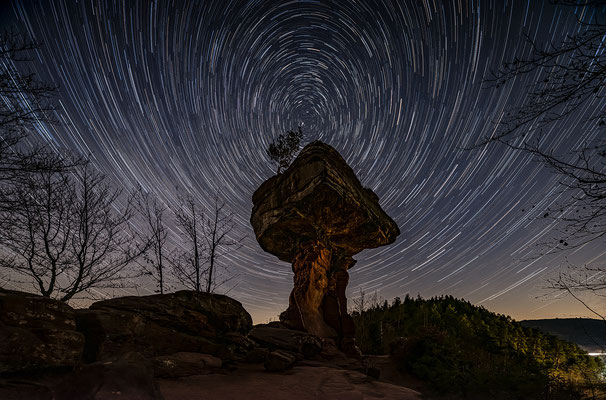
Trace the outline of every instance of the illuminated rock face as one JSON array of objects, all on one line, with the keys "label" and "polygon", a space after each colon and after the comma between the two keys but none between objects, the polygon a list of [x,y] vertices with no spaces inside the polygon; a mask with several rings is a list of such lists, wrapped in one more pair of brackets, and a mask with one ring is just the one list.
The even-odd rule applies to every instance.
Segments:
[{"label": "illuminated rock face", "polygon": [[346,287],[349,279],[348,270],[356,263],[352,256],[364,249],[377,247],[393,243],[400,232],[397,225],[380,207],[377,196],[369,189],[363,188],[353,171],[335,149],[317,140],[306,146],[288,169],[282,174],[272,177],[262,184],[254,194],[251,221],[257,239],[263,249],[284,261],[292,263],[294,274],[294,287],[289,300],[289,308],[282,316],[285,322],[294,327],[322,337],[332,337],[338,339],[342,349],[347,348],[355,333],[352,319],[347,313]]}]

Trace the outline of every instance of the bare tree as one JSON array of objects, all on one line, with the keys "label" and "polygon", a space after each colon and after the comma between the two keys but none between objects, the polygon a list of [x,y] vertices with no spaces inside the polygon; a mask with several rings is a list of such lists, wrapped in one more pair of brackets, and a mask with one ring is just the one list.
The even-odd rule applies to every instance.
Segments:
[{"label": "bare tree", "polygon": [[14,205],[11,201],[14,197],[11,193],[16,190],[18,185],[28,185],[28,176],[33,173],[67,170],[75,165],[84,163],[83,159],[56,153],[46,146],[38,144],[26,145],[26,128],[39,123],[58,123],[54,116],[55,106],[52,100],[58,89],[56,85],[40,81],[33,72],[22,72],[25,66],[32,62],[32,53],[41,47],[40,43],[22,34],[8,31],[0,34],[0,210],[10,210]]},{"label": "bare tree", "polygon": [[73,193],[69,176],[62,173],[43,172],[30,176],[10,194],[14,204],[10,213],[6,211],[0,214],[0,219],[6,222],[0,231],[0,245],[6,254],[0,262],[0,266],[33,280],[37,292],[46,297],[50,297],[59,291],[60,280],[71,265],[69,250],[73,228],[72,218],[75,206]]},{"label": "bare tree", "polygon": [[175,214],[177,224],[187,242],[187,249],[176,257],[174,257],[175,267],[175,274],[179,281],[191,290],[202,291],[205,280],[204,291],[211,293],[234,277],[233,275],[219,282],[216,280],[218,260],[227,253],[240,247],[241,238],[237,239],[231,236],[235,226],[233,211],[228,211],[225,204],[216,194],[211,211],[206,215],[202,212],[201,208],[192,196],[179,199],[180,204]]},{"label": "bare tree", "polygon": [[353,307],[353,311],[356,312],[361,315],[368,309],[368,300],[366,297],[366,291],[360,287],[359,290],[359,296],[352,299],[354,305]]},{"label": "bare tree", "polygon": [[566,268],[562,269],[557,276],[548,280],[549,288],[565,292],[579,302],[594,315],[606,323],[606,317],[601,311],[590,305],[584,297],[584,294],[589,294],[595,296],[606,297],[606,268],[599,266],[584,265],[581,267],[573,265],[567,262]]},{"label": "bare tree", "polygon": [[353,306],[350,312],[357,313],[359,317],[356,322],[356,329],[360,338],[366,338],[368,334],[367,324],[365,320],[367,316],[366,317],[365,311],[374,309],[378,306],[379,298],[376,290],[372,295],[368,295],[364,289],[360,287],[358,296],[352,299],[353,302]]},{"label": "bare tree", "polygon": [[[5,32],[0,34],[0,100],[0,156],[0,181],[7,180],[13,180],[25,173],[51,169],[55,170],[60,164],[61,157],[57,157],[45,147],[41,146],[25,149],[20,144],[26,136],[24,128],[35,123],[56,123],[53,113],[55,106],[52,100],[58,89],[56,85],[39,81],[34,73],[22,73],[23,65],[32,61],[31,53],[41,47],[39,42],[29,39],[26,35],[12,32]],[[18,71],[17,65],[21,66]]]},{"label": "bare tree", "polygon": [[284,134],[280,134],[276,140],[270,144],[267,150],[267,153],[273,163],[277,164],[277,174],[279,174],[290,165],[296,154],[298,152],[303,133],[300,126],[297,131],[288,131]]},{"label": "bare tree", "polygon": [[174,211],[176,222],[186,242],[187,249],[174,257],[174,270],[176,278],[186,287],[197,292],[202,291],[202,280],[205,272],[202,254],[204,250],[203,236],[204,218],[202,211],[196,201],[190,194],[185,197],[179,197],[179,204],[177,210]]},{"label": "bare tree", "polygon": [[[512,148],[530,153],[561,178],[562,189],[568,192],[565,201],[546,211],[545,217],[555,218],[565,223],[566,227],[555,240],[547,244],[551,251],[563,250],[581,246],[592,240],[603,238],[606,233],[606,138],[586,142],[581,148],[559,154],[554,149],[545,147],[544,143],[547,135],[543,129],[558,121],[562,121],[579,111],[581,106],[588,106],[604,97],[604,87],[606,80],[606,54],[603,44],[603,38],[606,34],[606,25],[596,21],[590,23],[580,22],[579,32],[565,37],[560,43],[541,45],[528,39],[533,50],[529,57],[516,59],[506,63],[488,82],[496,89],[523,75],[535,74],[536,82],[528,87],[527,100],[520,106],[510,111],[500,120],[497,133],[482,140],[480,146],[495,142],[500,142]],[[606,128],[606,108],[597,108],[590,118],[596,131]],[[561,0],[558,4],[595,6],[606,4],[599,1],[588,1],[584,2]],[[529,132],[540,130],[538,138],[528,139]]]},{"label": "bare tree", "polygon": [[[541,245],[541,254],[562,251],[577,248],[595,240],[602,241],[606,236],[606,140],[601,132],[606,126],[606,109],[601,102],[605,95],[606,71],[606,55],[603,40],[606,34],[606,24],[596,19],[589,22],[579,21],[579,29],[574,33],[566,36],[558,43],[539,44],[528,38],[532,51],[529,57],[517,57],[506,63],[488,82],[496,90],[521,76],[532,74],[536,83],[529,85],[526,101],[518,107],[505,114],[499,122],[497,133],[482,140],[478,146],[483,146],[493,142],[501,143],[514,149],[530,153],[560,178],[562,199],[558,204],[545,211],[543,218],[552,218],[562,223],[558,236]],[[566,292],[584,304],[589,310],[602,318],[598,313],[579,297],[580,293],[585,292],[603,295],[605,290],[604,267],[585,266],[579,267],[570,266],[549,282],[551,288]],[[581,111],[583,107],[594,109],[582,130],[593,129],[593,133],[598,139],[587,141],[579,148],[559,153],[545,145],[555,123],[566,120]],[[595,7],[606,5],[604,1],[593,1],[562,0],[553,2],[562,5]],[[537,138],[529,139],[531,133]]]},{"label": "bare tree", "polygon": [[234,277],[232,276],[223,281],[216,283],[216,268],[217,260],[230,251],[234,251],[241,247],[242,238],[237,239],[230,236],[233,232],[235,225],[234,216],[233,212],[227,209],[224,202],[220,200],[217,194],[214,199],[213,209],[210,217],[205,219],[204,235],[206,243],[206,249],[209,266],[208,268],[206,292],[212,292],[225,283]]},{"label": "bare tree", "polygon": [[148,244],[137,235],[131,226],[132,208],[132,198],[126,199],[125,205],[120,208],[121,191],[111,188],[104,176],[86,163],[77,167],[74,172],[60,171],[49,171],[28,176],[26,185],[22,185],[13,193],[19,206],[0,213],[0,217],[9,221],[8,228],[0,232],[0,247],[8,252],[9,257],[2,262],[2,267],[34,282],[37,291],[44,296],[57,298],[65,302],[93,288],[112,288],[125,287],[128,279],[135,275],[126,269],[129,264],[143,254]]},{"label": "bare tree", "polygon": [[24,125],[42,120],[47,121],[53,121],[49,114],[56,109],[51,100],[58,88],[56,85],[39,81],[34,73],[22,73],[16,69],[16,64],[28,63],[32,61],[32,51],[39,49],[41,44],[21,33],[6,31],[0,34],[0,95],[4,100],[0,105],[0,128],[4,131],[19,132]]},{"label": "bare tree", "polygon": [[150,249],[144,256],[144,260],[150,267],[143,268],[156,282],[160,294],[164,294],[165,280],[165,271],[167,262],[170,263],[168,259],[169,253],[166,248],[166,244],[168,237],[168,231],[164,222],[164,214],[166,211],[166,207],[148,193],[139,190],[138,198],[136,203],[138,211],[142,216],[145,224],[148,230],[148,240],[150,244]]}]

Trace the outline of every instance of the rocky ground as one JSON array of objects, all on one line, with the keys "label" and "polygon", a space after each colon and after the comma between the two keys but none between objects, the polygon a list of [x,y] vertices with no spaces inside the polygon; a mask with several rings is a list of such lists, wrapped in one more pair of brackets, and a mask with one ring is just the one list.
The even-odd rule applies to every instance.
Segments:
[{"label": "rocky ground", "polygon": [[380,381],[358,371],[324,365],[320,363],[312,364],[303,363],[285,371],[271,372],[266,371],[262,364],[243,364],[210,373],[189,375],[176,378],[156,378],[151,383],[129,375],[120,382],[114,382],[113,387],[101,385],[100,376],[96,382],[91,382],[95,390],[91,391],[83,388],[84,381],[64,383],[60,375],[51,375],[44,377],[23,377],[13,380],[5,378],[0,382],[0,398],[7,400],[48,400],[87,399],[104,400],[124,399],[143,400],[205,400],[276,399],[303,400],[312,399],[341,400],[383,399],[412,400],[421,399],[420,393],[408,388]]},{"label": "rocky ground", "polygon": [[357,371],[326,366],[319,363],[315,365],[298,365],[286,371],[269,373],[260,365],[243,365],[234,370],[216,374],[191,376],[179,379],[159,379],[158,384],[161,392],[166,400],[191,400],[206,399],[210,400],[269,399],[314,400],[319,399],[334,400],[391,399],[406,400],[421,399],[420,394],[410,389],[377,380]]},{"label": "rocky ground", "polygon": [[[75,310],[58,301],[34,295],[0,289],[0,399],[63,400],[100,400],[131,399],[135,400],[242,399],[420,399],[420,393],[405,387],[406,383],[389,364],[388,359],[369,359],[349,357],[339,349],[335,341],[292,329],[279,322],[253,326],[250,316],[239,302],[225,296],[183,291],[164,295],[118,298],[95,303],[87,310]],[[379,380],[382,373],[391,383]]]}]

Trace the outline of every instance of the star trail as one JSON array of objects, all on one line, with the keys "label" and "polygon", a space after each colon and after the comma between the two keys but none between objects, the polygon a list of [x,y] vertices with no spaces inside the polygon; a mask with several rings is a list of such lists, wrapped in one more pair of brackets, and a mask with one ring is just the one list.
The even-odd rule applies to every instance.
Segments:
[{"label": "star trail", "polygon": [[[44,44],[29,65],[42,80],[59,84],[57,125],[38,124],[30,136],[59,149],[70,149],[90,158],[112,181],[128,190],[140,185],[170,207],[176,205],[178,193],[189,193],[208,208],[217,192],[236,215],[235,237],[245,236],[243,247],[219,260],[224,274],[236,275],[229,295],[241,301],[258,323],[275,317],[286,308],[292,284],[291,266],[262,251],[249,224],[254,189],[276,172],[264,150],[278,134],[302,125],[305,143],[319,139],[337,148],[365,185],[375,190],[385,211],[397,222],[402,232],[395,244],[357,254],[358,264],[350,271],[349,298],[355,297],[360,288],[389,300],[396,296],[450,294],[519,319],[587,315],[585,309],[572,300],[544,290],[545,282],[566,260],[578,264],[606,262],[604,243],[591,243],[572,252],[529,259],[540,243],[554,236],[558,221],[539,218],[561,196],[558,178],[529,155],[497,144],[470,150],[464,150],[494,133],[503,114],[525,101],[526,89],[537,75],[527,74],[498,89],[481,83],[504,63],[533,50],[523,34],[540,43],[559,40],[581,29],[578,20],[591,20],[600,9],[561,7],[540,1],[383,1],[361,0],[331,1],[70,1],[16,1],[2,7],[1,25],[23,31]],[[549,147],[560,151],[572,149],[601,134],[584,126],[595,102],[550,129],[547,136]],[[142,281],[138,294],[152,294],[154,284]]]}]

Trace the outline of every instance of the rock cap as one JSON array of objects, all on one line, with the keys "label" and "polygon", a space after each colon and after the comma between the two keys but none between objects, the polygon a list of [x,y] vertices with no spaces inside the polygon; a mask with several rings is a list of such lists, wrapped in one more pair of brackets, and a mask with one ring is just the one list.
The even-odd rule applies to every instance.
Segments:
[{"label": "rock cap", "polygon": [[398,226],[380,207],[377,195],[370,189],[363,187],[353,171],[337,151],[331,146],[319,141],[314,141],[305,147],[286,171],[265,181],[253,195],[253,207],[251,222],[257,239],[264,250],[287,262],[292,262],[304,243],[309,242],[319,242],[345,256],[351,256],[367,248],[374,248],[393,243],[400,232]]}]

